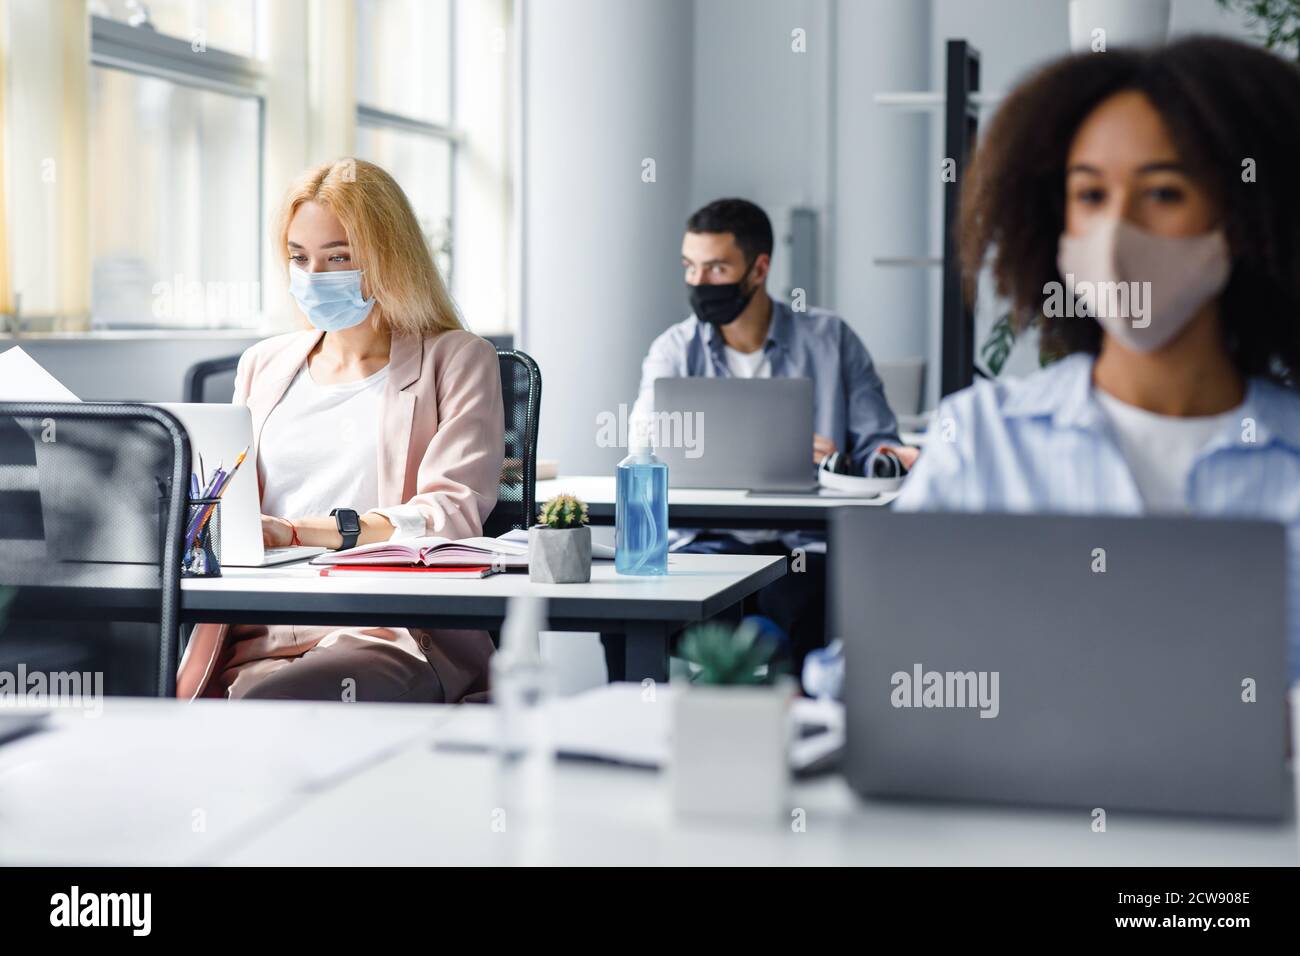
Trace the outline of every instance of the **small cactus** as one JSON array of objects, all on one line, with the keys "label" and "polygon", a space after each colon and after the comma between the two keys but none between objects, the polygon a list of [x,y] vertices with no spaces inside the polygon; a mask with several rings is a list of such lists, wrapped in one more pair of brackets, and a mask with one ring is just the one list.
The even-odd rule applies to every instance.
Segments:
[{"label": "small cactus", "polygon": [[538,513],[538,524],[553,529],[579,528],[588,522],[588,506],[577,497],[567,494],[558,494],[544,503]]}]

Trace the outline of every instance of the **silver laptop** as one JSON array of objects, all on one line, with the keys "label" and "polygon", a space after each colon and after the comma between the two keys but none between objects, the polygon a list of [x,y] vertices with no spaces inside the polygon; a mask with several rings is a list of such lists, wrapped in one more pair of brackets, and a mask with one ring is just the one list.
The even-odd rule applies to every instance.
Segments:
[{"label": "silver laptop", "polygon": [[260,504],[256,467],[251,448],[252,438],[251,412],[245,406],[221,404],[158,403],[157,407],[163,408],[177,417],[188,432],[194,469],[199,469],[200,455],[209,477],[220,464],[230,470],[242,448],[249,447],[249,455],[232,479],[221,500],[221,562],[223,566],[240,567],[270,566],[308,559],[326,550],[318,547],[264,548],[261,529]]},{"label": "silver laptop", "polygon": [[845,639],[846,777],[862,795],[1056,805],[1094,811],[1134,810],[1277,819],[1289,813],[1286,770],[1286,546],[1283,526],[1264,522],[1213,519],[887,513],[871,508],[842,508],[833,518],[830,551],[833,631]]},{"label": "silver laptop", "polygon": [[656,379],[654,403],[658,441],[655,454],[668,464],[670,484],[674,487],[695,488],[745,489],[757,492],[817,492],[816,471],[812,459],[813,423],[813,395],[811,378],[777,378],[749,379],[688,377]]},{"label": "silver laptop", "polygon": [[[101,435],[83,428],[77,442],[44,442],[33,436],[46,555],[65,560],[157,564],[160,538],[158,532],[159,463],[124,454],[116,446],[121,436],[115,431],[104,431],[102,441],[111,447],[97,448]],[[221,564],[233,567],[259,567],[309,559],[326,549],[310,547],[264,549],[261,530],[260,504],[255,463],[251,453],[235,474],[222,498],[220,516]],[[157,404],[177,417],[189,435],[193,468],[197,469],[201,458],[209,476],[220,465],[231,468],[240,452],[252,442],[251,414],[246,407],[220,404]],[[106,461],[114,464],[112,475],[102,474]]]}]

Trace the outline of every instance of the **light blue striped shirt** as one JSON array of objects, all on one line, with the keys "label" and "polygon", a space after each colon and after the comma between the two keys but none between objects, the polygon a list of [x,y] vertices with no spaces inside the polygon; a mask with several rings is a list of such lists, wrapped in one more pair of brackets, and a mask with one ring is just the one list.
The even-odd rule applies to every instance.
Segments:
[{"label": "light blue striped shirt", "polygon": [[[930,426],[925,448],[894,506],[898,510],[1031,511],[1139,515],[1147,511],[1137,485],[1092,388],[1093,357],[1078,353],[1020,380],[980,382],[942,401]],[[1300,680],[1300,395],[1258,377],[1249,382],[1240,422],[1233,421],[1196,456],[1184,485],[1187,510],[1197,515],[1275,520],[1287,526],[1289,562],[1290,680]]]}]

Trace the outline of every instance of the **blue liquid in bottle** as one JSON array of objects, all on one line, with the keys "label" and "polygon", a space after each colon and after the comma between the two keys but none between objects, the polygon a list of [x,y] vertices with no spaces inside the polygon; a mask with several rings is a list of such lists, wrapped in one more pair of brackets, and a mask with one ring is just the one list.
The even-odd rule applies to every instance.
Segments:
[{"label": "blue liquid in bottle", "polygon": [[636,448],[618,465],[616,475],[615,567],[617,573],[635,575],[667,575],[668,533],[668,467],[647,447]]}]

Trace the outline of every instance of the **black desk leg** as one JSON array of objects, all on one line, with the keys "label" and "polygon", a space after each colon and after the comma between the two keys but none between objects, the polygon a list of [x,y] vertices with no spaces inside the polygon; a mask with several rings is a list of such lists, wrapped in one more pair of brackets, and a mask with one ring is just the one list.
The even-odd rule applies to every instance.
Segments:
[{"label": "black desk leg", "polygon": [[600,633],[600,640],[603,647],[607,669],[608,681],[612,683],[626,680],[626,664],[625,639],[622,633]]},{"label": "black desk leg", "polygon": [[629,621],[625,627],[624,644],[624,679],[631,681],[641,681],[647,678],[660,682],[668,682],[669,638],[674,628],[666,622],[645,622]]}]

